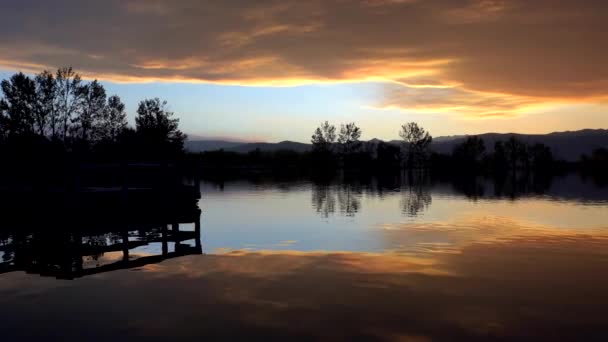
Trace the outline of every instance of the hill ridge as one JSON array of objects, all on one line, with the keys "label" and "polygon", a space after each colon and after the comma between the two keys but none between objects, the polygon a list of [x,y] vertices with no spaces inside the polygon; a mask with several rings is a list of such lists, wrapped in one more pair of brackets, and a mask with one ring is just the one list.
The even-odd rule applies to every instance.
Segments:
[{"label": "hill ridge", "polygon": [[[608,148],[608,129],[582,129],[581,130],[554,132],[543,134],[507,133],[489,133],[445,136],[435,137],[432,146],[433,150],[440,153],[449,153],[453,150],[454,146],[470,136],[478,136],[483,139],[488,150],[492,149],[496,141],[505,140],[511,136],[516,136],[528,144],[543,143],[551,148],[556,158],[571,161],[577,161],[582,154],[588,154],[597,148]],[[187,140],[186,149],[192,152],[199,152],[219,150],[242,153],[246,153],[258,149],[264,151],[291,150],[298,152],[310,151],[312,144],[286,140],[275,143],[267,142],[241,142],[225,140]],[[374,138],[362,143],[367,144],[376,144],[382,142],[387,142],[380,139]],[[391,140],[387,143],[400,144],[400,140]]]}]

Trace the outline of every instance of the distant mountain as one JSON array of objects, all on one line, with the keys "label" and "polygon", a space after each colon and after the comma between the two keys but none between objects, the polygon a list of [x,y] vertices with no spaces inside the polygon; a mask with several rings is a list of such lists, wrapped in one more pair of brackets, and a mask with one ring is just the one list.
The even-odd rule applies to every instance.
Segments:
[{"label": "distant mountain", "polygon": [[187,140],[185,143],[186,150],[194,152],[212,151],[217,150],[224,149],[224,150],[245,144],[243,142],[239,142],[220,140]]},{"label": "distant mountain", "polygon": [[[556,158],[569,161],[578,161],[582,154],[588,154],[598,148],[608,148],[608,130],[600,129],[588,129],[577,131],[558,132],[547,134],[541,134],[489,133],[476,135],[484,140],[487,150],[491,151],[496,141],[505,141],[513,136],[529,144],[542,143],[550,147]],[[299,152],[311,151],[311,144],[288,141],[284,141],[277,143],[248,143],[218,140],[193,140],[186,142],[186,149],[193,152],[212,151],[222,149],[233,152],[246,153],[258,149],[264,151],[291,150]],[[464,135],[435,137],[431,148],[438,153],[451,153],[456,145],[463,142],[468,136]],[[363,149],[373,149],[382,140],[372,139],[364,144]],[[400,144],[400,140],[391,140],[390,144]]]},{"label": "distant mountain", "polygon": [[465,138],[468,136],[466,135],[455,135],[453,136],[445,136],[435,137],[432,139],[436,142],[447,142],[456,140],[460,139]]},{"label": "distant mountain", "polygon": [[[493,150],[494,144],[498,141],[505,141],[513,136],[520,140],[529,144],[542,143],[550,147],[556,159],[571,161],[575,161],[579,160],[582,154],[590,154],[594,149],[601,148],[608,148],[608,130],[600,129],[593,130],[587,129],[585,130],[561,132],[557,132],[543,135],[506,133],[507,134],[492,133],[481,134],[477,136],[483,139],[487,150]],[[432,147],[434,151],[441,153],[451,153],[456,145],[463,142],[468,136],[460,136],[447,139],[440,137],[434,140]]]},{"label": "distant mountain", "polygon": [[217,140],[189,140],[184,144],[187,151],[195,152],[216,151],[222,149],[226,151],[241,153],[246,153],[258,149],[262,151],[267,151],[290,150],[298,152],[305,152],[311,150],[311,145],[308,144],[290,141],[284,141],[277,143],[267,143],[263,142],[251,143],[247,143],[231,141]]},{"label": "distant mountain", "polygon": [[277,143],[248,143],[237,146],[230,148],[228,148],[225,150],[242,153],[246,153],[258,149],[262,151],[267,151],[271,152],[281,150],[290,150],[298,152],[305,152],[311,150],[311,145],[309,144],[302,143],[290,141],[284,141]]}]

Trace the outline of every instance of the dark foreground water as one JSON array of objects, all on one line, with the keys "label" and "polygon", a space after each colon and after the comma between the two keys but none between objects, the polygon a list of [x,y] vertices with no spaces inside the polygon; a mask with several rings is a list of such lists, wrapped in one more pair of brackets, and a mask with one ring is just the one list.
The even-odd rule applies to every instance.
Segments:
[{"label": "dark foreground water", "polygon": [[[36,243],[10,234],[0,238],[0,340],[9,341],[30,338],[68,340],[128,340],[136,338],[163,340],[239,339],[302,340],[330,339],[411,340],[608,340],[608,189],[574,175],[545,180],[477,180],[473,182],[434,182],[418,177],[369,178],[343,181],[232,181],[202,183],[200,241],[195,222],[152,228],[129,226],[122,232],[79,237],[78,261],[71,256],[67,270],[55,255],[51,261],[43,255],[62,248],[53,237],[37,238]],[[28,243],[27,273],[15,266],[23,264],[19,253]],[[124,250],[109,247],[123,240]]]}]

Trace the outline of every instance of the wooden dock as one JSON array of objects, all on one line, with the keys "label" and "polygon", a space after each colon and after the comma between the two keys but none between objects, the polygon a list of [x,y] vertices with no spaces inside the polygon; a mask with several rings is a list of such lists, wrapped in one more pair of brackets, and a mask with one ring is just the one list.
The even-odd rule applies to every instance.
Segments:
[{"label": "wooden dock", "polygon": [[[200,195],[198,180],[185,181],[179,170],[168,165],[150,164],[123,165],[92,165],[84,166],[76,172],[78,176],[70,176],[71,184],[58,187],[49,185],[15,186],[5,186],[0,189],[0,205],[3,209],[3,214],[0,218],[0,273],[19,271],[64,279],[73,279],[97,273],[142,266],[181,256],[202,253],[200,220],[201,212],[198,206]],[[133,255],[132,250],[142,247],[154,245],[158,246],[156,255]],[[111,254],[113,262],[89,268],[87,261],[102,258]],[[185,226],[190,226],[191,230],[179,230]]]},{"label": "wooden dock", "polygon": [[[99,229],[63,230],[51,229],[5,233],[0,238],[0,273],[19,271],[64,279],[73,279],[94,274],[123,269],[140,267],[148,264],[161,262],[168,259],[187,255],[202,254],[200,212],[188,221],[175,221],[171,224],[150,224],[126,225],[121,228],[113,226],[105,231]],[[145,246],[149,246],[158,245],[159,254],[149,255],[133,255],[130,251]],[[102,257],[107,254],[112,255],[113,262],[88,268],[85,261]],[[180,230],[180,225],[192,225],[194,230]],[[173,246],[171,251],[169,244]]]}]

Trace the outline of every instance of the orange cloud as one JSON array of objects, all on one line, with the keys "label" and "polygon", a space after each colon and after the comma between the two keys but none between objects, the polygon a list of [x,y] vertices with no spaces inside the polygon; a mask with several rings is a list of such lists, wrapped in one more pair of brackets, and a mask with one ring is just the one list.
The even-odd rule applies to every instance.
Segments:
[{"label": "orange cloud", "polygon": [[552,106],[553,104],[549,102],[538,103],[537,99],[529,97],[506,94],[490,93],[468,90],[455,86],[416,85],[390,84],[385,87],[384,96],[379,105],[380,108],[405,108],[409,110],[420,112],[457,114],[464,118],[507,118],[514,117],[540,106]]},{"label": "orange cloud", "polygon": [[255,1],[198,1],[140,0],[112,1],[87,4],[66,0],[52,2],[40,1],[36,7],[19,2],[4,5],[0,17],[6,29],[0,32],[0,67],[30,71],[70,64],[88,76],[123,82],[173,81],[250,85],[295,85],[309,83],[383,81],[389,83],[385,97],[377,106],[462,114],[467,117],[510,117],[537,107],[559,102],[576,103],[596,102],[608,96],[608,51],[604,32],[608,31],[608,3],[604,1],[566,2],[512,0],[415,0]]}]

